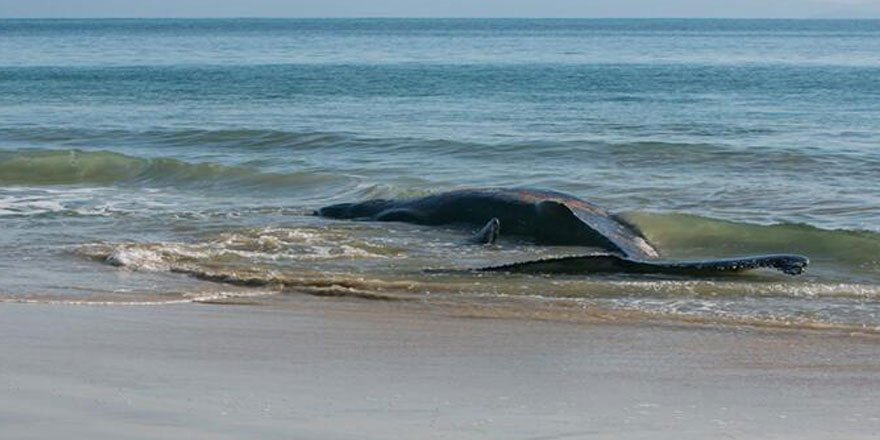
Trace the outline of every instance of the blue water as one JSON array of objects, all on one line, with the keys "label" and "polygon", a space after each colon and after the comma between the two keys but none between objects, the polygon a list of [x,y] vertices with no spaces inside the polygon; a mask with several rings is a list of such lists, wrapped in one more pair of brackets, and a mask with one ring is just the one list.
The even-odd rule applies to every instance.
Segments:
[{"label": "blue water", "polygon": [[[429,292],[480,298],[489,295],[570,298],[597,307],[699,316],[876,327],[880,325],[880,62],[880,21],[872,20],[257,20],[0,20],[0,249],[0,293],[11,300],[148,301],[250,293],[185,274],[228,273],[283,277],[284,294],[337,288],[368,297],[399,283],[428,283],[404,292],[419,297]],[[333,223],[306,215],[323,204],[369,198],[413,196],[465,186],[532,186],[568,192],[628,216],[670,258],[726,256],[762,252],[806,253],[814,262],[807,276],[796,279],[761,276],[719,281],[576,278],[556,290],[531,278],[497,278],[492,288],[474,287],[473,278],[428,278],[418,269],[514,260],[569,251],[512,245],[493,251],[455,249],[456,233],[405,226]]]}]

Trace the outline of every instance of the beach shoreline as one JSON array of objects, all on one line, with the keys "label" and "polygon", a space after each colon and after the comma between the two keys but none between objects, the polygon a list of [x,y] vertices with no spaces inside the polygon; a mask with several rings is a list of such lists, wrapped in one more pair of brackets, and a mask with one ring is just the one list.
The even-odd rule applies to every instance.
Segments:
[{"label": "beach shoreline", "polygon": [[287,301],[254,305],[186,304],[142,307],[0,304],[0,381],[5,391],[0,399],[0,425],[7,438],[341,438],[875,438],[880,432],[880,398],[872,390],[880,389],[880,367],[875,354],[880,341],[871,336],[730,326],[638,324],[597,320],[560,322],[530,318],[484,317],[410,303],[290,296]]}]

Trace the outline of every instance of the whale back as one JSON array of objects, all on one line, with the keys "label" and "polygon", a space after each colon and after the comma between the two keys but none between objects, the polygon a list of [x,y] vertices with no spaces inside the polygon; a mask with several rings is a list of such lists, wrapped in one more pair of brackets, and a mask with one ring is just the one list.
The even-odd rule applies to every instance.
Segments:
[{"label": "whale back", "polygon": [[513,188],[481,188],[456,190],[408,200],[393,200],[377,199],[354,203],[344,203],[325,207],[316,211],[317,215],[333,218],[362,219],[385,221],[398,221],[429,225],[464,223],[481,226],[494,217],[500,220],[502,234],[527,236],[540,243],[576,246],[596,246],[632,259],[643,260],[656,259],[660,254],[637,229],[599,207],[570,195],[553,191]]}]

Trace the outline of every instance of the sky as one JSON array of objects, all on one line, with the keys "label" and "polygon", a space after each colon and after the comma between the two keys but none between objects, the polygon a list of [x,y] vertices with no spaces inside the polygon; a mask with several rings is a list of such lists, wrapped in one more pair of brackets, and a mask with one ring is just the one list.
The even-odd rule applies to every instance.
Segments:
[{"label": "sky", "polygon": [[880,0],[0,0],[0,18],[167,17],[556,17],[565,18],[598,17],[714,17],[751,18],[880,18]]}]

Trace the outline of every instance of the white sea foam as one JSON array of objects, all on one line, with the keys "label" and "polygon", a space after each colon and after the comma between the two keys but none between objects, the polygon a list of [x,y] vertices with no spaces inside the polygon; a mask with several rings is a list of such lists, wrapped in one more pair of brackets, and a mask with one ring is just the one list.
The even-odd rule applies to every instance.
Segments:
[{"label": "white sea foam", "polygon": [[207,292],[192,292],[166,299],[157,299],[153,296],[140,300],[130,300],[130,298],[115,300],[103,298],[99,299],[75,299],[41,298],[37,297],[19,298],[14,297],[0,298],[0,303],[29,304],[60,305],[89,306],[158,306],[182,304],[217,302],[237,299],[270,297],[278,294],[278,291],[261,289],[259,290]]},{"label": "white sea foam", "polygon": [[23,197],[5,196],[0,199],[0,216],[22,216],[37,215],[55,212],[60,212],[65,210],[64,206],[61,202],[54,200],[49,200],[31,197]]},{"label": "white sea foam", "polygon": [[51,214],[63,214],[81,216],[108,216],[116,214],[127,214],[139,212],[149,212],[175,205],[169,202],[155,199],[164,196],[155,192],[140,191],[136,194],[128,193],[121,193],[117,190],[93,187],[81,188],[53,188],[18,186],[0,188],[0,216],[19,216],[24,217]]},{"label": "white sea foam", "polygon": [[144,271],[166,271],[170,269],[170,266],[160,250],[130,246],[114,249],[110,254],[105,257],[105,261],[110,264],[126,268],[131,270]]},{"label": "white sea foam", "polygon": [[153,243],[93,244],[84,245],[78,248],[79,253],[128,270],[157,272],[183,269],[188,271],[201,266],[213,266],[234,263],[244,263],[250,265],[282,261],[311,261],[374,258],[389,258],[388,254],[379,253],[380,247],[375,245],[321,229],[299,229],[268,228],[256,230],[224,233],[205,241],[193,243],[177,243],[173,242]]}]

